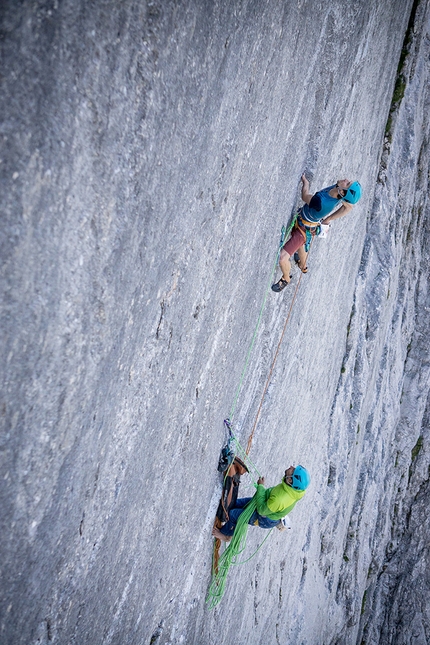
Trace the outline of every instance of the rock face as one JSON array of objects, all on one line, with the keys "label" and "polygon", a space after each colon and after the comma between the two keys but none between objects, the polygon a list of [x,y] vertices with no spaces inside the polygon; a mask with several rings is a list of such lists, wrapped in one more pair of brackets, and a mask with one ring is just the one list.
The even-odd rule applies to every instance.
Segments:
[{"label": "rock face", "polygon": [[[0,638],[2,644],[211,644],[423,644],[430,641],[429,586],[429,287],[429,1],[275,2],[252,1],[114,2],[4,1],[1,10],[1,292],[1,539]],[[211,528],[220,490],[216,464],[225,438],[222,421],[230,412],[238,438],[246,445],[285,321],[292,310],[256,428],[250,457],[269,485],[277,484],[289,463],[304,463],[312,473],[311,487],[291,515],[292,531],[271,536],[250,562],[231,570],[224,601],[211,613],[205,606],[212,556]],[[292,286],[277,296],[269,290],[281,227],[299,203],[299,179],[306,170],[314,191],[344,176],[361,180],[365,194],[350,216],[333,224],[327,239],[312,244],[309,268],[294,296],[300,273],[294,267]],[[267,534],[250,528],[245,560]],[[252,477],[242,483],[242,494],[253,494]],[[401,76],[396,84],[398,62],[404,45]]]},{"label": "rock face", "polygon": [[[404,97],[393,118],[392,131],[386,141],[378,187],[375,197],[373,226],[378,230],[378,239],[363,256],[362,271],[370,277],[374,275],[379,257],[380,267],[378,279],[389,301],[394,283],[396,296],[392,310],[389,305],[375,307],[378,317],[391,311],[384,338],[374,339],[382,350],[378,377],[382,402],[373,405],[369,417],[372,421],[369,440],[380,472],[374,471],[372,486],[377,482],[381,495],[370,504],[379,511],[375,527],[364,531],[369,538],[371,560],[362,605],[359,642],[374,643],[410,643],[424,645],[430,641],[430,573],[430,522],[428,513],[430,465],[430,433],[429,428],[430,398],[429,351],[428,347],[430,294],[428,289],[430,261],[429,154],[430,129],[429,125],[430,17],[429,4],[422,3],[416,7],[415,21],[408,35],[408,54],[395,89],[404,89]],[[364,522],[366,514],[371,517],[371,507],[363,496],[357,516],[358,523]],[[378,443],[376,432],[384,437],[384,446]],[[382,226],[390,233],[384,239]],[[396,382],[397,396],[391,386]],[[362,476],[369,482],[369,474]]]}]

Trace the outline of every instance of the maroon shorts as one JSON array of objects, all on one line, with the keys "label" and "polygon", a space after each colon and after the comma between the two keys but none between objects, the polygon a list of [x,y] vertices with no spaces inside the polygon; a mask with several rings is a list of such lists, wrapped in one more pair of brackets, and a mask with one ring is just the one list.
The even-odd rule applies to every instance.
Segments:
[{"label": "maroon shorts", "polygon": [[305,243],[304,235],[300,232],[299,228],[294,228],[292,232],[291,236],[284,246],[283,245],[283,249],[287,252],[290,257]]}]

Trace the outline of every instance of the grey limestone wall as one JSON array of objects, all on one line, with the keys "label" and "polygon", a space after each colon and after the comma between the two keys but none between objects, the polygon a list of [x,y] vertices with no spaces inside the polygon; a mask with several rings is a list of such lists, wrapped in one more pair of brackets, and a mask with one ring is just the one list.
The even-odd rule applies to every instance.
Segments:
[{"label": "grey limestone wall", "polygon": [[[427,347],[428,207],[428,2],[419,2],[405,90],[390,144],[384,137],[400,55],[412,7],[412,1],[198,1],[25,0],[1,4],[0,180],[1,184],[1,542],[0,641],[6,644],[240,644],[423,643],[428,631],[428,578],[417,576],[428,560],[428,524],[423,523],[428,477],[428,352]],[[217,461],[225,436],[222,421],[230,411],[276,254],[280,229],[300,202],[299,179],[306,170],[314,191],[344,176],[361,180],[365,195],[350,217],[333,224],[328,238],[314,243],[257,426],[250,457],[272,486],[290,463],[304,463],[312,473],[312,487],[291,515],[292,531],[271,536],[252,561],[230,572],[225,600],[211,613],[205,605],[212,558],[211,527],[220,489]],[[299,275],[294,267],[292,288],[268,298],[236,407],[235,432],[246,443]],[[412,621],[422,640],[414,640],[402,609],[411,578],[422,604]],[[262,531],[249,530],[248,555],[262,542]],[[243,494],[253,494],[251,478],[243,480]]]}]

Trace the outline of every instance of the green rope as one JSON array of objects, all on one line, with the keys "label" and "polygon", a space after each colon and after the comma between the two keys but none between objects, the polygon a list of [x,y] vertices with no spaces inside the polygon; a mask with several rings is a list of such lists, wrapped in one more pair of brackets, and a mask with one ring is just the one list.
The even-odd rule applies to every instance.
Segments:
[{"label": "green rope", "polygon": [[[230,543],[220,557],[218,563],[218,569],[216,573],[213,560],[212,579],[206,601],[211,609],[215,608],[221,600],[225,592],[226,581],[229,569],[234,565],[244,564],[253,558],[266,541],[273,529],[268,534],[253,554],[241,563],[237,561],[238,556],[245,550],[248,527],[248,522],[256,508],[256,496],[254,496],[247,505],[239,517]],[[245,363],[235,395],[229,417],[231,424],[233,419],[250,358],[261,322],[262,316],[282,249],[297,219],[296,213],[288,227],[282,226],[280,243],[272,269],[268,284],[260,310],[257,322],[246,357]],[[230,428],[231,433],[236,445],[237,450],[253,471],[261,477],[257,468],[250,459],[246,451]]]},{"label": "green rope", "polygon": [[[260,478],[261,474],[258,470],[256,466],[251,460],[246,452],[245,448],[241,445],[239,441],[232,431],[232,435],[236,446],[236,454],[239,454],[248,467],[249,467],[249,471],[254,471]],[[254,484],[257,482],[253,479],[251,472],[249,472]]]},{"label": "green rope", "polygon": [[282,247],[283,247],[297,219],[297,215],[296,213],[287,229],[284,225],[282,228],[279,246],[270,276],[268,284],[260,310],[257,322],[246,357],[245,364],[243,368],[238,386],[235,395],[229,417],[232,422],[233,420],[234,414],[247,369],[250,358],[261,322],[262,316],[270,289],[273,281],[273,277],[277,267]]},{"label": "green rope", "polygon": [[[246,357],[245,364],[243,368],[230,413],[229,419],[232,425],[235,411],[242,386],[249,362],[252,350],[254,346],[257,335],[261,322],[262,316],[270,289],[272,284],[275,271],[278,264],[281,251],[293,228],[297,219],[297,212],[288,227],[283,226],[281,232],[281,236],[278,249],[264,297],[252,338]],[[260,477],[261,475],[255,465],[250,459],[247,453],[231,429],[230,430],[236,445],[237,451],[250,468]]]},{"label": "green rope", "polygon": [[228,546],[220,557],[218,564],[218,571],[212,573],[212,581],[208,591],[206,602],[209,604],[209,609],[213,609],[221,600],[225,592],[226,580],[229,570],[232,565],[239,564],[237,561],[238,556],[244,551],[246,544],[246,540],[248,528],[248,522],[256,508],[256,496],[254,496],[243,510],[239,517],[231,540]]},{"label": "green rope", "polygon": [[244,564],[251,560],[254,557],[264,544],[265,542],[268,538],[273,530],[273,528],[272,528],[268,530],[268,533],[264,539],[251,556],[245,560],[234,564],[240,565]]}]

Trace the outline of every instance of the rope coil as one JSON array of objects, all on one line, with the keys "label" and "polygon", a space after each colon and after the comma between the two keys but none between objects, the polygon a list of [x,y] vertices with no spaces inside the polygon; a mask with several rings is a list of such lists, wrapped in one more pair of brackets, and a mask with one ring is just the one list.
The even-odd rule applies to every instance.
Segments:
[{"label": "rope coil", "polygon": [[245,550],[248,525],[249,520],[256,509],[256,499],[255,495],[250,501],[241,514],[238,519],[233,536],[228,546],[222,554],[218,562],[216,575],[213,575],[212,581],[208,591],[208,595],[206,601],[209,605],[209,609],[213,609],[221,600],[225,591],[226,580],[230,566],[238,564],[237,560],[238,556]]}]

